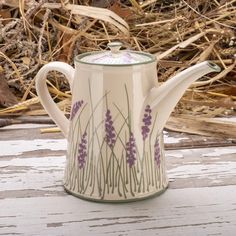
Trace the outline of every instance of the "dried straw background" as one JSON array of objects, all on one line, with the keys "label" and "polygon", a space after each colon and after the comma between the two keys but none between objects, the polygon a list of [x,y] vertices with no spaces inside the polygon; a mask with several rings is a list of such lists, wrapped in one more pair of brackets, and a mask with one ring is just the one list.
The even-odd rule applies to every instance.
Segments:
[{"label": "dried straw background", "polygon": [[[57,60],[64,61],[73,65],[73,57],[78,54],[89,51],[107,49],[107,42],[117,40],[122,41],[125,48],[144,51],[155,54],[158,60],[157,71],[159,80],[163,82],[185,68],[205,60],[211,60],[215,62],[222,68],[222,72],[218,74],[213,73],[204,77],[189,88],[175,110],[176,113],[209,117],[222,116],[235,114],[236,106],[236,64],[235,60],[236,50],[236,0],[213,0],[209,1],[201,0],[147,0],[143,1],[133,0],[120,1],[82,0],[57,1],[43,0],[0,0],[0,79],[5,79],[19,102],[15,105],[14,98],[7,103],[1,104],[0,115],[18,115],[22,114],[31,115],[46,114],[39,103],[35,90],[34,84],[35,76],[40,67],[49,62]],[[67,113],[69,112],[71,95],[69,91],[69,87],[62,75],[51,73],[48,79],[49,89],[59,107]]]}]

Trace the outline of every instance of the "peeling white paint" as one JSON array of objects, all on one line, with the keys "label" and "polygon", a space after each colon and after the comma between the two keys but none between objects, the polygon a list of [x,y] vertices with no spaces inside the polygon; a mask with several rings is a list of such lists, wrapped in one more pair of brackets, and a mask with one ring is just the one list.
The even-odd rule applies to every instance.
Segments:
[{"label": "peeling white paint", "polygon": [[235,158],[236,156],[236,146],[234,149],[230,148],[232,149],[226,148],[215,148],[213,152],[204,154],[202,154],[202,156],[207,157],[218,157],[222,155],[223,154],[235,154]]},{"label": "peeling white paint", "polygon": [[38,150],[43,150],[47,149],[56,151],[61,150],[66,150],[67,148],[67,143],[66,139],[37,139],[33,140],[14,140],[0,141],[0,156],[15,155],[20,155],[26,152]]},{"label": "peeling white paint", "polygon": [[60,170],[63,165],[64,168],[65,159],[65,155],[61,156],[49,156],[39,157],[21,158],[17,158],[5,160],[1,160],[0,163],[0,167],[9,166],[22,167],[22,166],[26,167],[30,167],[33,169],[42,170],[49,167],[49,166],[53,169],[57,168],[57,166]]},{"label": "peeling white paint", "polygon": [[168,177],[171,179],[176,179],[193,178],[204,179],[206,178],[215,180],[217,178],[233,177],[234,175],[236,178],[236,162],[228,161],[226,162],[219,162],[211,164],[204,164],[206,165],[201,164],[197,164],[193,165],[189,164],[181,166],[179,166],[168,171]]},{"label": "peeling white paint", "polygon": [[212,157],[211,160],[220,160],[222,158],[218,157]]},{"label": "peeling white paint", "polygon": [[200,164],[200,161],[189,161],[188,164]]},{"label": "peeling white paint", "polygon": [[179,153],[172,153],[168,155],[171,157],[179,158],[183,158],[183,154]]},{"label": "peeling white paint", "polygon": [[184,140],[189,139],[185,137],[181,138],[171,137],[167,134],[169,133],[165,131],[163,132],[164,134],[164,143],[169,143],[167,144],[174,143],[178,143],[182,140]]},{"label": "peeling white paint", "polygon": [[0,128],[0,130],[6,130],[21,129],[27,129],[42,128],[52,127],[56,127],[55,125],[49,124],[13,124],[15,125],[11,125]]},{"label": "peeling white paint", "polygon": [[66,157],[64,156],[49,156],[39,157],[21,158],[17,158],[5,160],[0,160],[1,175],[0,182],[0,187],[1,191],[30,189],[45,190],[50,189],[51,191],[61,189],[61,184],[62,186],[64,168],[65,168]]},{"label": "peeling white paint", "polygon": [[[69,195],[59,196],[47,196],[20,198],[8,198],[0,200],[2,208],[0,212],[1,224],[1,235],[37,236],[42,235],[57,236],[68,235],[72,236],[85,235],[95,235],[99,236],[106,235],[114,236],[121,235],[138,236],[142,235],[181,236],[197,235],[226,236],[234,236],[236,229],[236,217],[235,204],[236,186],[220,186],[222,187],[173,189],[169,188],[163,195],[151,199],[138,202],[123,204],[100,204],[82,200]],[[14,227],[3,227],[9,225]]]},{"label": "peeling white paint", "polygon": [[221,180],[216,179],[218,180],[212,180],[211,183],[214,184],[218,184],[223,183],[223,181]]}]

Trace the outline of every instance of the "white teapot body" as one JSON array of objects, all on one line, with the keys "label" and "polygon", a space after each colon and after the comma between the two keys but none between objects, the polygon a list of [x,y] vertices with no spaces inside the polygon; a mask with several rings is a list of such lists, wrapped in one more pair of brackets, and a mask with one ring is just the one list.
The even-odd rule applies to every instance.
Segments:
[{"label": "white teapot body", "polygon": [[[186,84],[186,77],[183,81],[176,78],[168,87],[170,91],[158,87],[155,58],[151,54],[139,53],[148,58],[146,62],[122,64],[107,64],[87,62],[82,59],[93,54],[84,54],[75,58],[75,69],[63,62],[52,62],[40,69],[36,79],[36,88],[40,99],[43,105],[67,138],[68,142],[67,161],[65,169],[64,186],[67,191],[81,198],[97,201],[118,202],[138,200],[159,194],[167,188],[168,182],[166,171],[162,130],[165,122],[173,108],[193,79]],[[51,70],[56,70],[65,74],[70,83],[72,94],[72,102],[70,119],[68,120],[54,104],[46,88],[46,75]],[[197,77],[215,70],[205,63],[193,70],[200,71]],[[170,98],[171,90],[176,91],[174,97]],[[117,60],[117,54],[112,55]]]},{"label": "white teapot body", "polygon": [[[140,123],[140,117],[143,103],[151,88],[155,86],[157,82],[155,61],[147,65],[123,66],[122,68],[115,66],[93,66],[77,62],[72,91],[73,96],[72,103],[72,109],[68,139],[69,143],[67,164],[66,168],[64,186],[70,192],[79,196],[95,200],[112,201],[122,201],[133,200],[153,195],[162,191],[166,188],[168,183],[165,171],[164,155],[162,135],[156,136],[156,130],[157,122],[155,122],[155,115],[147,105],[147,111],[142,119],[147,119]],[[74,111],[76,104],[82,104],[76,113]]]}]

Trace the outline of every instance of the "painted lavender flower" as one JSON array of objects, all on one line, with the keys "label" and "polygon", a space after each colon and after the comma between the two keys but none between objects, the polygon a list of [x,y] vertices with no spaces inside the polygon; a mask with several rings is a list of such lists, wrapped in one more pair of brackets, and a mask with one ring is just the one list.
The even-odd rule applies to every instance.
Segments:
[{"label": "painted lavender flower", "polygon": [[79,142],[78,157],[79,169],[81,169],[85,167],[86,160],[87,154],[87,134],[85,131],[83,135],[82,136],[80,144]]},{"label": "painted lavender flower", "polygon": [[150,127],[152,119],[151,112],[151,110],[150,105],[147,105],[145,109],[145,111],[144,116],[142,121],[143,121],[142,131],[143,140],[145,140],[147,138],[150,131]]},{"label": "painted lavender flower", "polygon": [[159,141],[157,138],[156,141],[154,145],[154,159],[156,163],[156,164],[159,168],[160,162],[160,148]]},{"label": "painted lavender flower", "polygon": [[79,101],[78,101],[74,103],[71,111],[70,120],[72,120],[75,116],[79,110],[82,106],[84,102],[85,101],[81,100]]},{"label": "painted lavender flower", "polygon": [[135,164],[136,156],[136,144],[134,136],[132,132],[131,132],[129,140],[126,144],[126,151],[127,163],[128,163],[130,168]]},{"label": "painted lavender flower", "polygon": [[115,143],[115,136],[116,138],[115,130],[113,124],[111,113],[109,109],[108,109],[105,115],[106,116],[105,119],[105,127],[106,137],[106,141],[110,148],[114,148],[113,147]]}]

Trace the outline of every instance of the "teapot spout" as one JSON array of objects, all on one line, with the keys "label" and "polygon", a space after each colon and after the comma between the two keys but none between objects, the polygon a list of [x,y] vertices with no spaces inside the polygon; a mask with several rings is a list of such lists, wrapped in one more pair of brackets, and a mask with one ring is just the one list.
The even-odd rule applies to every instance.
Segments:
[{"label": "teapot spout", "polygon": [[181,72],[166,82],[162,86],[152,88],[144,102],[143,111],[148,104],[153,112],[154,110],[157,114],[158,133],[160,133],[163,129],[172,111],[188,87],[195,81],[206,74],[212,72],[220,72],[221,68],[214,63],[207,61],[203,62],[195,65]]}]

